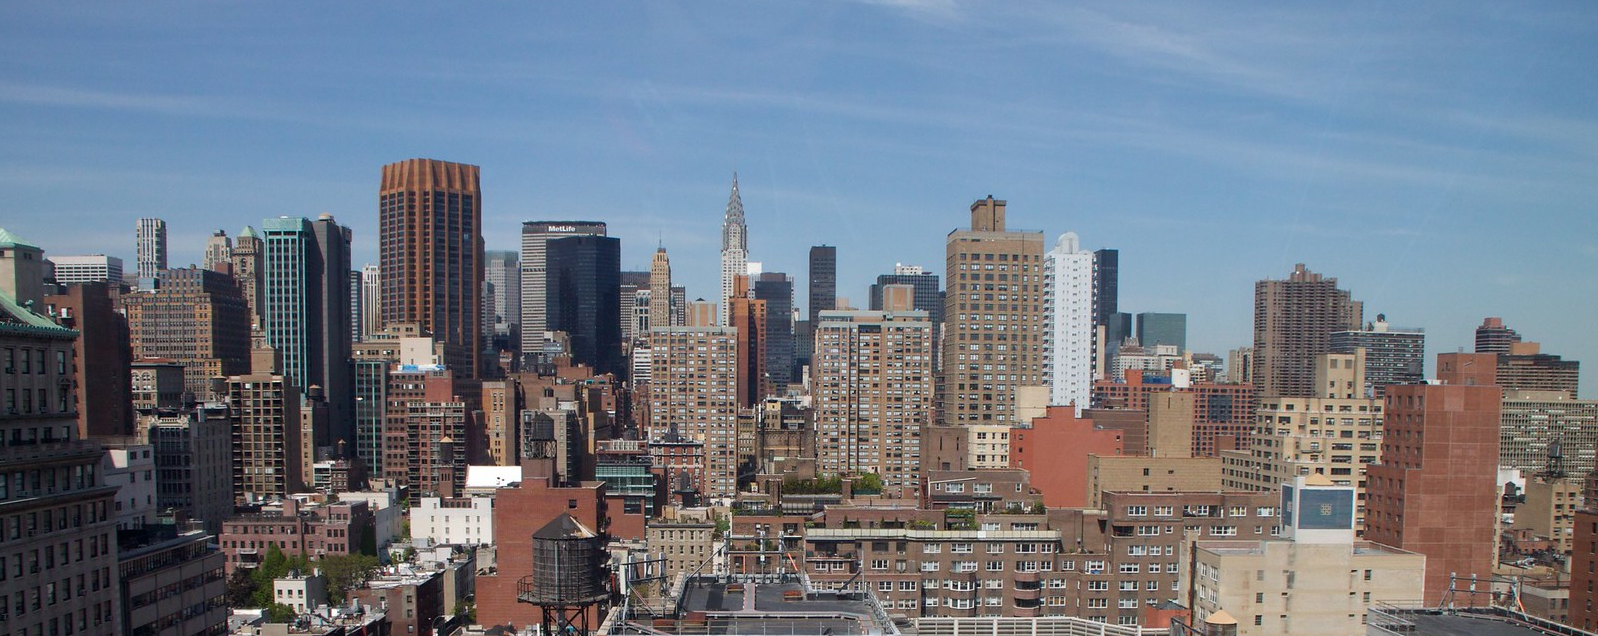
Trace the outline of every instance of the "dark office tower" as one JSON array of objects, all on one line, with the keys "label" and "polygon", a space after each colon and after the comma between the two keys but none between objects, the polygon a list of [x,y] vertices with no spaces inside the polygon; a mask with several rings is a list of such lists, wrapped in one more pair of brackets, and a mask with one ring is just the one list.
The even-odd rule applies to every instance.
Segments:
[{"label": "dark office tower", "polygon": [[[809,275],[808,317],[811,325],[816,324],[820,312],[835,309],[837,297],[836,290],[836,247],[821,245],[811,247],[809,251]],[[757,291],[759,286],[757,281]]]},{"label": "dark office tower", "polygon": [[1497,353],[1501,354],[1510,353],[1511,344],[1521,342],[1521,336],[1514,330],[1504,325],[1502,319],[1498,317],[1486,317],[1482,325],[1475,330],[1475,353]]},{"label": "dark office tower", "polygon": [[1349,292],[1338,288],[1336,279],[1311,272],[1302,264],[1298,264],[1287,280],[1258,280],[1255,291],[1254,350],[1254,380],[1260,397],[1314,397],[1316,393],[1313,381],[1316,356],[1330,352],[1330,333],[1356,329],[1362,324],[1362,303],[1352,299]]},{"label": "dark office tower", "polygon": [[521,287],[520,291],[521,311],[520,317],[521,351],[529,353],[541,350],[544,332],[550,329],[545,302],[547,295],[546,245],[550,240],[579,235],[607,236],[607,226],[604,222],[584,221],[529,221],[523,223],[521,231]]},{"label": "dark office tower", "polygon": [[317,446],[336,447],[340,440],[350,447],[354,444],[351,350],[350,230],[337,224],[331,215],[323,214],[314,222],[289,216],[263,220],[264,261],[265,333],[268,342],[282,356],[284,376],[306,396],[311,387],[321,387],[328,404],[327,429],[313,431],[312,442]]},{"label": "dark office tower", "polygon": [[1425,338],[1423,330],[1392,327],[1385,320],[1385,315],[1379,313],[1375,322],[1366,324],[1363,330],[1338,331],[1330,335],[1331,353],[1350,354],[1357,348],[1365,348],[1365,388],[1368,395],[1377,398],[1384,397],[1387,386],[1418,383],[1424,379],[1423,369]]},{"label": "dark office tower", "polygon": [[[782,272],[767,272],[759,275],[754,282],[754,299],[766,301],[766,317],[765,367],[769,376],[769,391],[775,395],[785,395],[788,385],[796,380],[792,377],[795,352],[793,316],[794,292],[792,279]],[[816,248],[812,248],[812,264],[814,260]],[[814,287],[812,287],[812,299],[814,299]]]},{"label": "dark office tower", "polygon": [[873,311],[883,311],[883,288],[889,285],[907,285],[913,288],[913,309],[928,312],[929,318],[935,325],[943,322],[944,314],[943,299],[941,294],[940,277],[936,274],[924,271],[922,267],[897,264],[894,273],[879,275],[870,289],[869,308]]},{"label": "dark office tower", "polygon": [[351,342],[358,342],[364,340],[365,334],[364,316],[365,312],[364,301],[365,296],[363,276],[361,271],[352,269],[349,273],[349,283],[350,296],[349,300],[350,314],[350,326]]},{"label": "dark office tower", "polygon": [[1130,313],[1114,312],[1107,316],[1103,325],[1105,329],[1105,341],[1106,355],[1099,356],[1100,363],[1107,365],[1116,355],[1122,342],[1127,338],[1136,336],[1133,327],[1133,317]]},{"label": "dark office tower", "polygon": [[1118,312],[1118,249],[1101,249],[1094,252],[1094,323],[1098,325],[1108,324],[1111,316]]},{"label": "dark office tower", "polygon": [[624,379],[627,371],[622,355],[620,320],[620,240],[612,237],[582,235],[550,240],[544,245],[547,268],[546,312],[550,330],[567,332],[574,362],[593,367],[598,374],[610,373]]},{"label": "dark office tower", "polygon": [[1147,349],[1158,345],[1175,345],[1180,353],[1186,350],[1186,314],[1144,312],[1136,315],[1136,334],[1140,344]]},{"label": "dark office tower", "polygon": [[124,296],[123,305],[128,321],[134,357],[156,357],[172,359],[185,367],[185,390],[200,399],[213,397],[213,380],[249,372],[251,339],[249,309],[232,277],[214,271],[191,267],[166,271],[161,274],[162,285],[158,290],[142,291]]},{"label": "dark office tower", "polygon": [[481,202],[478,166],[425,159],[412,159],[384,166],[380,186],[380,250],[383,323],[417,323],[446,345],[446,364],[457,373],[473,378],[480,376],[482,263]]},{"label": "dark office tower", "polygon": [[496,344],[508,344],[508,348],[519,346],[517,328],[521,319],[521,265],[517,251],[486,251],[485,281],[492,286],[494,296],[490,305],[493,313],[485,313],[484,335],[495,338]]}]

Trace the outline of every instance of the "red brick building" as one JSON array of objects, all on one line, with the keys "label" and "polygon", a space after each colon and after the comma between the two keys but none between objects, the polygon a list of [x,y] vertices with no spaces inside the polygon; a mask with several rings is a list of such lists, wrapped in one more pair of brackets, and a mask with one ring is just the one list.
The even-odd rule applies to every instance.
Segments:
[{"label": "red brick building", "polygon": [[1044,417],[1034,419],[1030,428],[1011,428],[1010,466],[1030,471],[1032,488],[1042,492],[1044,502],[1048,507],[1073,508],[1086,506],[1088,455],[1119,456],[1123,455],[1123,435],[1120,431],[1097,427],[1092,420],[1078,418],[1071,407],[1051,406]]},{"label": "red brick building", "polygon": [[1256,390],[1254,385],[1198,383],[1186,388],[1174,388],[1168,381],[1160,382],[1149,381],[1142,373],[1129,371],[1125,383],[1102,380],[1094,382],[1093,403],[1095,407],[1134,410],[1147,412],[1149,396],[1154,393],[1174,391],[1194,393],[1193,434],[1193,455],[1197,457],[1216,457],[1219,450],[1229,450],[1218,446],[1218,442],[1246,446],[1253,429],[1257,406]]},{"label": "red brick building", "polygon": [[376,556],[375,521],[366,501],[352,501],[318,505],[296,499],[287,499],[278,506],[265,507],[261,512],[234,516],[224,522],[219,544],[226,557],[225,568],[230,575],[237,567],[253,567],[260,563],[273,545],[286,554],[317,558],[321,556],[358,553]]},{"label": "red brick building", "polygon": [[[608,519],[604,483],[588,482],[572,487],[553,486],[552,480],[527,477],[518,487],[498,489],[495,494],[494,529],[498,569],[496,573],[478,577],[476,584],[478,623],[488,627],[512,625],[518,628],[539,624],[542,614],[537,606],[517,602],[517,581],[533,574],[532,534],[564,512],[595,532],[608,536]],[[590,623],[597,625],[602,615],[596,612],[589,617]]]},{"label": "red brick building", "polygon": [[[1390,385],[1385,396],[1385,433],[1380,464],[1368,468],[1366,539],[1426,555],[1424,602],[1429,606],[1437,606],[1449,588],[1451,574],[1489,581],[1497,554],[1494,531],[1499,504],[1496,477],[1500,446],[1501,390],[1492,384]],[[1482,354],[1440,354],[1439,370],[1454,369]],[[1455,604],[1484,604],[1488,598],[1455,594]]]}]

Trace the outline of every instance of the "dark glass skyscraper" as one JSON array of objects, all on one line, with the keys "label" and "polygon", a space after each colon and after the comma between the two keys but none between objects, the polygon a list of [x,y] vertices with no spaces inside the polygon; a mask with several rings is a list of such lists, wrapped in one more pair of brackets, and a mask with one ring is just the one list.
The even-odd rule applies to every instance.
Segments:
[{"label": "dark glass skyscraper", "polygon": [[[784,393],[788,384],[794,381],[795,338],[793,321],[794,299],[793,280],[782,272],[767,272],[759,275],[754,282],[754,299],[766,301],[766,323],[765,364],[772,392],[779,395]],[[813,257],[817,248],[811,248]]]},{"label": "dark glass skyscraper", "polygon": [[944,306],[940,284],[940,277],[936,274],[923,271],[921,267],[899,265],[895,269],[895,273],[879,275],[870,289],[869,309],[879,312],[883,307],[883,288],[888,285],[910,285],[913,289],[913,309],[928,312],[929,318],[935,325],[943,323]]},{"label": "dark glass skyscraper", "polygon": [[1094,325],[1109,325],[1112,315],[1118,313],[1118,249],[1101,249],[1094,252]]},{"label": "dark glass skyscraper", "polygon": [[575,362],[592,366],[597,373],[611,373],[625,379],[627,371],[623,357],[620,318],[620,242],[618,238],[592,235],[579,235],[549,240],[545,245],[546,278],[547,284],[545,302],[549,329],[566,332],[569,336],[572,357]]},{"label": "dark glass skyscraper", "polygon": [[836,247],[821,245],[811,247],[809,251],[808,290],[808,318],[811,325],[816,324],[820,311],[831,310],[835,308],[837,298],[836,287]]},{"label": "dark glass skyscraper", "polygon": [[1144,312],[1138,314],[1136,327],[1138,342],[1145,347],[1152,347],[1158,345],[1175,345],[1179,352],[1186,351],[1186,314]]}]

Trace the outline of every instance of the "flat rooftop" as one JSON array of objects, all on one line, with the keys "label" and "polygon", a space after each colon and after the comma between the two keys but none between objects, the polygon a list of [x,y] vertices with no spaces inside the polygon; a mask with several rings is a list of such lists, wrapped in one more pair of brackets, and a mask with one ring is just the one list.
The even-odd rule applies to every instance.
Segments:
[{"label": "flat rooftop", "polygon": [[1545,636],[1556,633],[1578,635],[1592,633],[1564,626],[1557,626],[1563,631],[1555,632],[1521,620],[1516,616],[1510,616],[1499,613],[1476,612],[1446,613],[1434,610],[1402,611],[1396,615],[1414,627],[1381,625],[1389,629],[1382,629],[1378,624],[1387,622],[1374,616],[1366,634],[1381,635],[1397,633],[1418,636]]},{"label": "flat rooftop", "polygon": [[[681,620],[672,625],[652,624],[653,631],[676,634],[853,635],[886,634],[892,627],[879,624],[869,600],[853,595],[822,591],[806,592],[798,582],[775,582],[725,581],[710,577],[697,577],[686,582],[681,599]],[[634,633],[625,626],[611,633]]]}]

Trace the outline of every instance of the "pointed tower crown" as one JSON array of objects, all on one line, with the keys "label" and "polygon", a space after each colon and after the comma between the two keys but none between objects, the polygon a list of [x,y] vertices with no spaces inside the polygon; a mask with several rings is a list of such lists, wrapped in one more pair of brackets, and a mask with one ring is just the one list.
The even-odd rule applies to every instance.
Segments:
[{"label": "pointed tower crown", "polygon": [[743,206],[739,190],[736,171],[733,176],[731,192],[724,217],[722,251],[734,249],[747,251],[747,231]]}]

